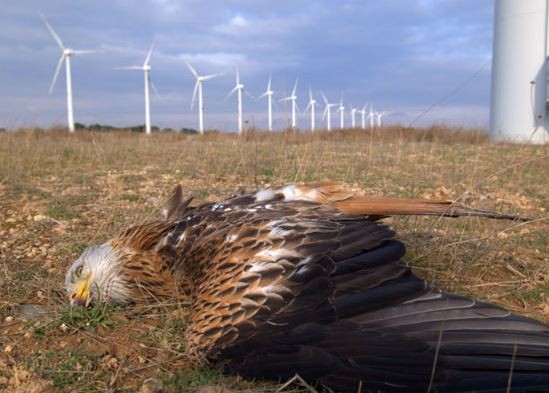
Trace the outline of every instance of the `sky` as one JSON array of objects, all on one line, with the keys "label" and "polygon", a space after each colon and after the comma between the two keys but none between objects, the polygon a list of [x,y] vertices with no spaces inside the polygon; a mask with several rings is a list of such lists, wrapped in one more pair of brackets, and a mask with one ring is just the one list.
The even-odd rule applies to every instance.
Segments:
[{"label": "sky", "polygon": [[[100,49],[99,53],[72,57],[72,68],[75,120],[87,124],[96,123],[124,126],[144,124],[143,74],[138,71],[115,71],[114,67],[141,65],[153,40],[157,43],[151,59],[151,76],[159,94],[151,96],[152,123],[163,128],[198,128],[197,111],[190,108],[195,79],[183,62],[188,61],[202,74],[222,72],[223,76],[204,83],[205,125],[207,129],[236,130],[236,97],[225,98],[235,83],[235,67],[239,67],[242,81],[250,95],[244,95],[244,120],[248,126],[266,127],[266,102],[253,99],[265,91],[270,73],[276,101],[290,93],[298,77],[297,97],[301,111],[307,106],[309,85],[319,102],[323,91],[331,103],[343,99],[344,105],[358,107],[371,103],[374,109],[388,113],[383,122],[408,125],[435,102],[442,101],[418,120],[417,124],[445,123],[487,128],[489,115],[490,65],[494,0],[351,0],[329,1],[282,0],[274,1],[240,0],[140,0],[79,1],[71,0],[24,0],[16,2],[4,0],[0,4],[0,128],[66,125],[66,96],[64,71],[60,74],[53,93],[47,94],[61,52],[39,15],[43,13],[68,48],[76,49]],[[289,126],[289,103],[279,102],[275,108],[275,129]],[[298,128],[307,129],[311,121],[305,111],[298,117]],[[322,121],[320,107],[316,124]]]}]

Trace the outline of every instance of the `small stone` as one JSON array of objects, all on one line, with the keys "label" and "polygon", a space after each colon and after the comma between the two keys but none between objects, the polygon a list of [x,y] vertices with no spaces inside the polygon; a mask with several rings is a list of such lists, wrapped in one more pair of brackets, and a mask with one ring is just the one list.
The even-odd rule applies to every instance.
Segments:
[{"label": "small stone", "polygon": [[17,222],[16,219],[9,217],[11,218],[7,218],[5,221],[5,223],[15,223]]},{"label": "small stone", "polygon": [[44,215],[40,214],[36,215],[33,218],[34,221],[37,222],[43,221],[47,219],[48,217]]},{"label": "small stone", "polygon": [[32,333],[29,331],[28,331],[24,334],[24,338],[28,339],[32,337]]},{"label": "small stone", "polygon": [[5,322],[12,322],[14,318],[12,317],[14,316],[8,316],[5,318]]},{"label": "small stone", "polygon": [[60,326],[60,330],[64,332],[67,332],[69,328],[68,327],[65,323],[62,323]]},{"label": "small stone", "polygon": [[4,348],[4,352],[7,353],[11,353],[13,350],[13,346],[8,344],[8,346],[7,344]]},{"label": "small stone", "polygon": [[162,382],[157,379],[153,378],[149,378],[144,381],[142,386],[139,392],[142,393],[159,393],[163,391],[163,386]]}]

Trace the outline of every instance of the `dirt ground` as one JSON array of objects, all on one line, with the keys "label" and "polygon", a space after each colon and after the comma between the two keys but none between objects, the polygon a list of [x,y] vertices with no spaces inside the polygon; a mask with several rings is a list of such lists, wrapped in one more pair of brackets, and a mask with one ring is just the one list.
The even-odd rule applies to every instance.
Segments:
[{"label": "dirt ground", "polygon": [[[185,326],[187,304],[161,304],[123,309],[97,307],[90,310],[70,309],[63,286],[65,270],[88,245],[101,243],[129,224],[158,215],[163,200],[174,186],[180,182],[187,194],[195,195],[196,203],[217,200],[241,188],[252,189],[292,182],[336,180],[365,190],[366,194],[451,199],[473,207],[516,213],[532,219],[528,222],[497,221],[474,218],[446,219],[414,217],[388,220],[408,246],[408,260],[419,274],[437,287],[486,300],[549,323],[549,236],[548,224],[549,192],[549,147],[490,144],[475,132],[464,131],[453,137],[436,130],[407,130],[388,128],[373,134],[354,130],[336,133],[300,134],[289,132],[272,135],[254,132],[240,138],[213,132],[202,137],[167,134],[147,136],[139,134],[87,132],[71,135],[58,131],[30,130],[0,134],[0,390],[8,392],[160,392],[196,391],[200,386],[203,392],[245,391],[274,392],[280,385],[225,376],[214,368],[198,368],[188,362],[181,334]],[[283,391],[303,391],[298,382]]]}]

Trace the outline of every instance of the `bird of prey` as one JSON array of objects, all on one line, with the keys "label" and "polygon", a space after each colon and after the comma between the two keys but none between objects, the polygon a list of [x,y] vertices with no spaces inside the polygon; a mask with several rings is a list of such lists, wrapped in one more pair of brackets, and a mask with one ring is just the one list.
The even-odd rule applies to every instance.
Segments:
[{"label": "bird of prey", "polygon": [[182,335],[190,355],[218,364],[226,371],[246,377],[284,380],[298,374],[306,380],[336,391],[357,392],[360,386],[363,392],[508,392],[549,391],[549,327],[496,306],[434,289],[414,274],[404,261],[405,247],[380,219],[393,215],[479,216],[509,219],[516,217],[457,206],[448,202],[361,196],[338,183],[296,184],[233,196],[219,202],[190,207],[190,199],[183,201],[181,187],[175,189],[160,220],[132,226],[102,245],[89,247],[67,271],[66,286],[72,306],[104,302],[125,305],[174,297],[192,299],[188,325]]}]

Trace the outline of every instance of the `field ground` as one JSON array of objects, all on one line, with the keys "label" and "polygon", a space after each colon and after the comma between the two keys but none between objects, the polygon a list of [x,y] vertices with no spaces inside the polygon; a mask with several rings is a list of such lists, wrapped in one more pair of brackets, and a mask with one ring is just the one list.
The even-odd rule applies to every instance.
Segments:
[{"label": "field ground", "polygon": [[[549,146],[490,145],[474,131],[449,136],[438,130],[404,130],[388,127],[375,134],[355,131],[306,135],[289,132],[272,135],[253,132],[241,138],[213,132],[202,137],[167,134],[147,136],[141,134],[83,132],[73,136],[60,132],[24,131],[0,134],[0,390],[11,392],[155,391],[152,381],[142,385],[147,378],[156,378],[167,392],[192,391],[201,385],[222,385],[226,388],[203,388],[203,392],[242,391],[275,391],[279,385],[247,381],[222,375],[214,369],[195,369],[188,364],[180,334],[185,324],[186,305],[162,304],[128,309],[96,308],[89,311],[69,309],[63,287],[65,270],[87,245],[102,242],[126,226],[157,214],[163,199],[177,182],[182,184],[186,193],[195,195],[197,202],[215,200],[243,188],[248,189],[291,182],[338,180],[364,189],[367,194],[452,199],[474,207],[517,213],[534,219],[528,224],[477,219],[402,218],[389,220],[409,247],[408,259],[417,273],[439,287],[486,300],[549,323],[549,233],[547,224],[549,204]],[[283,391],[300,391],[296,383]]]}]

